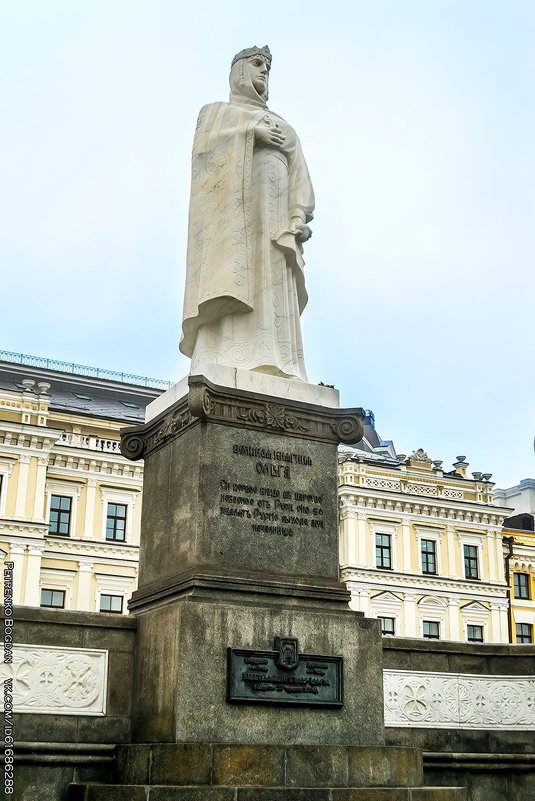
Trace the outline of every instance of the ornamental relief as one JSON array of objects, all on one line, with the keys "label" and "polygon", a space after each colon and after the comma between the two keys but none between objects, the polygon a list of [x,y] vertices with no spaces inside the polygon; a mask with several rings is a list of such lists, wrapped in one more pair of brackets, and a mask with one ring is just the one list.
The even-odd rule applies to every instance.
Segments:
[{"label": "ornamental relief", "polygon": [[446,498],[458,500],[464,500],[464,492],[461,490],[457,490],[449,488],[444,488],[443,492],[443,496]]},{"label": "ornamental relief", "polygon": [[366,476],[363,480],[363,485],[370,488],[400,491],[401,486],[399,480],[385,478],[381,478],[370,476]]},{"label": "ornamental relief", "polygon": [[438,496],[438,490],[436,485],[422,484],[421,483],[407,482],[406,489],[408,493],[423,495],[428,496]]},{"label": "ornamental relief", "polygon": [[361,440],[363,433],[362,420],[364,416],[361,409],[338,409],[311,405],[287,399],[283,406],[258,394],[226,387],[218,387],[201,376],[190,376],[189,383],[188,406],[193,417],[245,428],[259,429],[333,443],[344,442],[350,444]]},{"label": "ornamental relief", "polygon": [[409,671],[383,670],[385,726],[396,727],[426,727],[473,729],[514,729],[520,726],[525,729],[535,730],[535,680],[529,677],[433,673]]},{"label": "ornamental relief", "polygon": [[264,408],[251,408],[243,407],[238,411],[236,416],[238,420],[255,424],[272,430],[306,432],[309,428],[302,419],[288,411],[284,407],[271,403],[266,403]]},{"label": "ornamental relief", "polygon": [[167,414],[163,414],[144,425],[129,428],[121,432],[121,452],[124,457],[133,461],[143,458],[184,432],[190,427],[204,420],[242,428],[261,429],[336,444],[342,442],[353,444],[363,439],[363,409],[342,409],[317,406],[289,400],[282,406],[255,393],[213,385],[202,376],[189,376],[189,394],[173,405]]},{"label": "ornamental relief", "polygon": [[184,409],[185,410],[180,410],[171,415],[166,416],[163,421],[161,426],[153,437],[153,445],[156,446],[161,444],[166,441],[191,422],[192,417],[188,410]]},{"label": "ornamental relief", "polygon": [[15,713],[26,713],[72,715],[105,715],[107,687],[107,664],[108,652],[104,650],[13,644],[13,660],[11,664],[2,663],[0,670],[0,681],[13,678],[13,705]]}]

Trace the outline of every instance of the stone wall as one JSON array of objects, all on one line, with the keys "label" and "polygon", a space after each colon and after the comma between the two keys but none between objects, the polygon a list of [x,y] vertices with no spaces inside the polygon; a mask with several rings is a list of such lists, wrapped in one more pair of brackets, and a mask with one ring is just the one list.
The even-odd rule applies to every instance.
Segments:
[{"label": "stone wall", "polygon": [[[115,744],[130,742],[131,689],[136,631],[136,617],[20,607],[15,609],[15,643],[13,672],[20,685],[27,709],[34,705],[34,711],[14,715],[16,787],[15,801],[64,801],[70,781],[96,780],[109,781],[113,773]],[[531,801],[535,796],[535,758],[533,754],[533,730],[522,726],[483,728],[449,727],[441,723],[423,725],[421,720],[410,725],[386,728],[386,741],[388,745],[413,746],[423,749],[426,783],[433,785],[463,785],[469,788],[468,801]],[[412,671],[416,682],[422,676],[471,676],[496,682],[501,676],[513,681],[533,674],[535,646],[497,646],[383,638],[384,676],[400,671]],[[107,652],[106,679],[102,698],[97,691],[97,676],[89,681],[92,694],[86,694],[84,681],[86,660],[102,658],[102,652]],[[66,680],[58,681],[65,664],[70,664]],[[39,703],[58,708],[38,713]],[[79,707],[85,704],[92,714],[82,714]],[[39,657],[32,668],[31,657],[37,653]],[[81,680],[82,691],[78,695],[75,691]]]},{"label": "stone wall", "polygon": [[[386,744],[399,746],[410,745],[422,749],[426,784],[432,785],[459,785],[467,787],[467,801],[531,801],[535,796],[535,755],[533,746],[535,725],[535,681],[533,675],[535,646],[480,645],[428,640],[383,638],[385,698]],[[391,726],[388,722],[404,716],[399,712],[404,702],[407,708],[404,725]]]},{"label": "stone wall", "polygon": [[14,714],[15,764],[15,794],[10,797],[20,801],[64,801],[69,782],[79,780],[109,780],[114,768],[114,744],[130,742],[131,699],[136,621],[134,617],[100,613],[88,613],[17,606],[14,610],[14,645],[12,666],[3,665],[3,677],[13,674],[17,699],[23,699],[25,712]]}]

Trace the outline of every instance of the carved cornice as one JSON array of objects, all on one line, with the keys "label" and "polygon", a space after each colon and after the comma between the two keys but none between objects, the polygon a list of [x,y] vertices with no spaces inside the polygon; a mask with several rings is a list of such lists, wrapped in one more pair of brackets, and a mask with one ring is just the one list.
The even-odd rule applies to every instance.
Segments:
[{"label": "carved cornice", "polygon": [[189,407],[194,416],[231,426],[339,444],[339,443],[354,444],[362,439],[363,431],[362,421],[364,417],[363,409],[336,409],[318,406],[293,400],[275,398],[225,387],[217,387],[198,375],[190,378]]},{"label": "carved cornice", "polygon": [[383,490],[380,495],[366,487],[343,484],[338,487],[339,497],[346,508],[350,508],[354,510],[373,510],[389,516],[393,515],[398,516],[402,513],[406,516],[417,517],[413,522],[421,522],[425,519],[425,525],[446,525],[452,522],[466,524],[457,528],[484,528],[494,527],[497,533],[501,533],[501,528],[505,515],[501,507],[494,507],[488,504],[477,505],[477,501],[466,501],[462,502],[449,499],[419,499],[415,500],[396,496],[394,492],[387,490]]},{"label": "carved cornice", "polygon": [[157,450],[167,442],[199,422],[198,418],[193,416],[188,407],[188,396],[185,396],[163,413],[147,424],[126,429],[121,434],[121,452],[124,457],[130,460],[135,461],[145,457],[152,452]]},{"label": "carved cornice", "polygon": [[185,596],[199,598],[234,598],[249,603],[252,597],[278,599],[291,597],[294,605],[300,602],[324,605],[347,614],[350,595],[344,583],[318,578],[301,578],[297,583],[294,577],[242,572],[237,570],[230,572],[223,570],[215,571],[208,568],[191,568],[177,575],[142,586],[133,593],[128,605],[131,612],[168,602],[172,599]]},{"label": "carved cornice", "polygon": [[16,536],[17,534],[27,536],[41,538],[48,532],[48,523],[39,523],[34,521],[20,520],[15,520],[8,518],[0,518],[0,532],[2,536],[8,535],[12,535]]},{"label": "carved cornice", "polygon": [[137,561],[139,554],[139,545],[130,543],[126,543],[119,545],[111,545],[104,541],[98,542],[99,541],[78,540],[58,537],[57,539],[47,537],[45,545],[46,549],[45,556],[59,554],[64,558],[71,558],[71,556],[76,559],[86,557],[93,559],[119,559],[127,561]]},{"label": "carved cornice", "polygon": [[446,576],[435,576],[431,577],[420,574],[414,574],[383,571],[379,572],[372,569],[356,568],[346,565],[341,565],[341,580],[349,584],[356,583],[360,586],[364,585],[378,591],[383,590],[387,586],[394,592],[407,592],[432,593],[442,595],[454,592],[487,600],[492,596],[499,599],[506,599],[507,585],[503,582],[476,581],[470,582],[464,579],[458,579]]},{"label": "carved cornice", "polygon": [[202,376],[190,376],[189,381],[189,394],[175,404],[148,424],[125,430],[121,437],[121,452],[127,459],[136,460],[142,458],[201,421],[207,421],[228,426],[336,444],[342,443],[354,444],[362,440],[364,412],[361,408],[345,409],[335,409],[287,399],[282,399],[227,387],[216,386]]}]

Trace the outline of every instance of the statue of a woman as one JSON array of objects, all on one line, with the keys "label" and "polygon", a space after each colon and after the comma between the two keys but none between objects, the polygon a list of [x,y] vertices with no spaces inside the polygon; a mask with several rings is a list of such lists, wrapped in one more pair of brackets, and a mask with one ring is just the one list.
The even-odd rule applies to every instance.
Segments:
[{"label": "statue of a woman", "polygon": [[211,103],[200,110],[193,147],[187,266],[182,335],[180,350],[192,359],[190,373],[201,373],[204,365],[212,363],[306,381],[300,324],[300,315],[307,301],[303,270],[302,245],[312,234],[307,224],[312,218],[314,194],[299,141],[291,126],[266,107],[271,56],[268,47],[254,47],[238,53],[233,59],[230,76],[230,102]]}]

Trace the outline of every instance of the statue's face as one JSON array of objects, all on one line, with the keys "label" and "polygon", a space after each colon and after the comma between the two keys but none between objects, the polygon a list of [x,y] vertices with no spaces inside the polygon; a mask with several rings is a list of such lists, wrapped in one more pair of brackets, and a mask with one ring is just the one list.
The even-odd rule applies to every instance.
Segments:
[{"label": "statue's face", "polygon": [[258,94],[262,96],[266,94],[267,90],[269,69],[270,68],[267,62],[260,56],[252,56],[248,61],[249,74],[253,85]]}]

